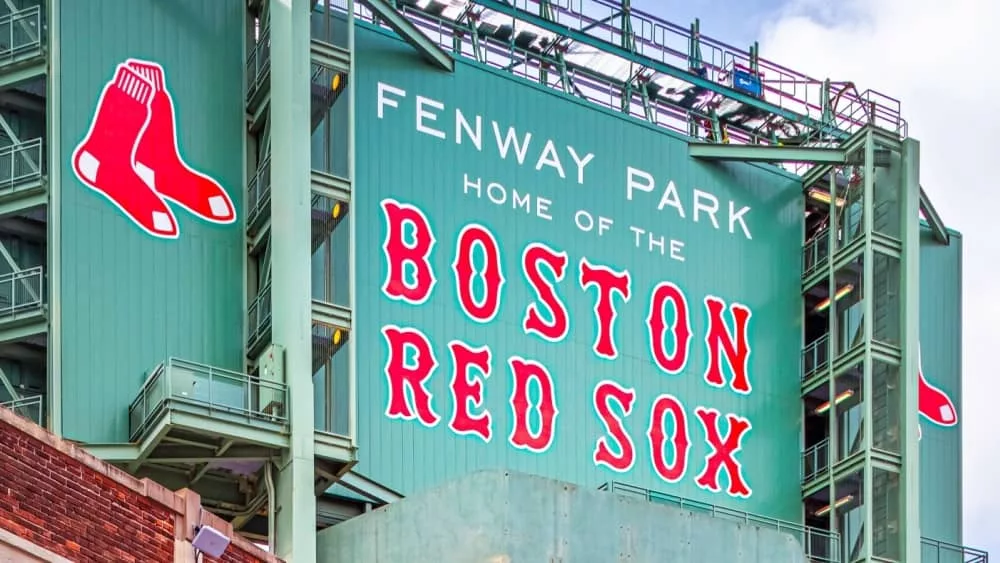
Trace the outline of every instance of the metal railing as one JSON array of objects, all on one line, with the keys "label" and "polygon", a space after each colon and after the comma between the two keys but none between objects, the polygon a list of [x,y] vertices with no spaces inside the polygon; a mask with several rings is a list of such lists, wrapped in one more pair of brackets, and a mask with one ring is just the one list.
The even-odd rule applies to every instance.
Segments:
[{"label": "metal railing", "polygon": [[619,482],[613,481],[602,485],[598,489],[635,498],[641,498],[651,502],[673,505],[679,508],[709,515],[713,517],[733,521],[739,523],[757,525],[792,535],[799,541],[806,555],[814,563],[840,563],[840,537],[838,532],[818,529],[791,522],[710,504]]},{"label": "metal railing", "polygon": [[42,138],[38,138],[0,148],[0,192],[15,192],[21,188],[30,187],[40,180],[44,172],[43,149]]},{"label": "metal railing", "polygon": [[271,63],[269,29],[266,28],[261,31],[256,43],[248,56],[246,66],[246,99],[248,103],[253,99],[259,89],[265,86]]},{"label": "metal railing", "polygon": [[32,6],[0,17],[0,65],[5,64],[17,59],[40,53],[45,35],[43,24],[42,11],[40,6]]},{"label": "metal railing", "polygon": [[252,349],[267,332],[270,328],[271,324],[272,309],[271,296],[271,287],[269,282],[265,287],[261,289],[257,296],[248,308],[248,347]]},{"label": "metal railing", "polygon": [[0,275],[0,319],[33,310],[39,309],[43,306],[44,300],[43,286],[44,280],[44,273],[42,265],[22,270]]},{"label": "metal railing", "polygon": [[[602,48],[572,47],[558,59],[550,49],[520,49],[511,38],[497,38],[482,32],[481,25],[496,28],[512,24],[512,18],[490,9],[482,9],[473,23],[453,18],[464,10],[453,13],[424,10],[409,3],[397,8],[427,36],[448,52],[499,68],[550,87],[565,89],[563,81],[542,78],[551,75],[542,68],[556,69],[566,65],[563,73],[573,80],[573,92],[593,102],[688,135],[690,119],[697,108],[682,107],[668,95],[642,101],[639,86],[623,88],[623,80],[631,77],[626,59],[619,59],[617,72],[607,64],[613,51],[625,48],[627,60],[638,55],[688,72],[693,63],[689,47],[695,39],[690,28],[671,23],[632,8],[628,11],[629,31],[623,31],[621,5],[603,0],[564,0],[550,5],[555,26],[589,36],[606,44]],[[906,123],[900,116],[900,101],[873,91],[858,92],[851,82],[833,83],[810,77],[764,59],[758,59],[763,97],[767,103],[798,117],[779,120],[783,133],[796,138],[805,134],[807,143],[821,141],[821,136],[831,134],[839,139],[870,124],[906,136]],[[704,79],[731,89],[733,67],[749,67],[751,57],[746,51],[697,33]],[[745,130],[730,122],[729,137],[735,143],[773,143],[768,132]],[[530,29],[533,46],[555,43],[556,33],[519,22],[516,29]],[[538,0],[516,0],[509,3],[526,15],[541,14]],[[354,5],[359,19],[384,26],[363,4]],[[327,0],[332,8],[346,13],[347,3],[343,0]],[[628,36],[634,45],[621,48],[623,36]],[[644,102],[655,108],[650,116],[643,108]],[[647,78],[656,73],[646,72],[640,78]],[[831,100],[830,107],[824,107],[824,100]],[[833,118],[826,123],[827,111]]]},{"label": "metal railing", "polygon": [[247,219],[248,228],[253,231],[257,228],[259,220],[263,217],[265,212],[269,209],[271,198],[271,191],[270,156],[266,156],[258,165],[256,173],[250,180],[247,187],[248,208]]},{"label": "metal railing", "polygon": [[802,482],[806,483],[830,467],[830,443],[828,438],[823,440],[804,450],[802,454]]},{"label": "metal railing", "polygon": [[0,407],[6,408],[21,416],[38,424],[44,426],[43,422],[44,406],[44,397],[41,395],[35,395],[0,403]]},{"label": "metal railing", "polygon": [[802,268],[802,276],[806,277],[824,264],[829,255],[829,249],[830,233],[828,228],[826,228],[815,234],[811,240],[806,243],[803,247],[802,255],[803,259]]},{"label": "metal railing", "polygon": [[191,407],[208,410],[209,414],[223,414],[236,415],[250,422],[259,421],[285,422],[286,418],[287,388],[285,384],[261,379],[250,375],[175,358],[171,358],[155,368],[129,408],[130,440],[137,441],[146,433],[165,409]]},{"label": "metal railing", "polygon": [[989,563],[989,556],[986,551],[921,537],[921,563]]},{"label": "metal railing", "polygon": [[801,356],[801,375],[803,382],[817,373],[824,370],[828,367],[830,359],[830,339],[829,335],[825,335],[808,344],[803,348]]}]

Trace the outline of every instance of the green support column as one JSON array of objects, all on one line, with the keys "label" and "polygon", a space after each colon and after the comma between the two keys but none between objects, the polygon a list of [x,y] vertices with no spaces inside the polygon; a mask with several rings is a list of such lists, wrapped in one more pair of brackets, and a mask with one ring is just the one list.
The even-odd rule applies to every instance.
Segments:
[{"label": "green support column", "polygon": [[875,294],[874,254],[872,236],[874,229],[874,137],[871,129],[868,129],[864,146],[864,159],[862,176],[863,186],[863,214],[864,250],[863,257],[863,317],[864,346],[862,396],[863,407],[864,459],[862,497],[863,501],[864,536],[862,553],[865,561],[871,561],[873,549],[873,530],[875,526],[873,505],[874,473],[872,461],[873,437],[873,389],[872,376],[873,372],[872,343],[874,336],[875,301],[886,297]]},{"label": "green support column", "polygon": [[903,140],[901,193],[902,217],[902,300],[902,358],[899,375],[902,382],[901,413],[904,418],[902,426],[901,510],[900,514],[902,537],[901,561],[919,561],[921,556],[919,458],[917,431],[919,422],[917,373],[918,369],[919,324],[920,228],[918,217],[921,195],[919,180],[919,143],[912,139]]},{"label": "green support column", "polygon": [[275,546],[276,555],[290,563],[312,563],[316,561],[314,466],[314,413],[311,356],[311,303],[309,286],[311,277],[310,209],[311,205],[310,168],[310,0],[270,0],[271,66],[271,177],[272,181],[271,214],[273,342],[284,348],[285,377],[289,387],[288,412],[291,432],[290,449],[281,461],[276,482],[277,515]]}]

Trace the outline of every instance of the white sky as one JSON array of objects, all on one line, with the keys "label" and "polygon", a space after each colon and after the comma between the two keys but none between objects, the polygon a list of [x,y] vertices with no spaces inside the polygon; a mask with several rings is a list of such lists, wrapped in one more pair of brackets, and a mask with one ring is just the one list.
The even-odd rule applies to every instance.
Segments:
[{"label": "white sky", "polygon": [[1000,461],[1000,437],[992,425],[993,398],[1000,390],[989,353],[996,348],[993,319],[1000,316],[1000,301],[993,290],[1000,270],[991,262],[1000,257],[1000,221],[994,215],[989,194],[993,189],[990,166],[1000,166],[1000,151],[992,143],[992,136],[1000,133],[1000,111],[996,110],[1000,95],[1000,63],[991,35],[1000,25],[1000,1],[989,0],[790,0],[777,18],[763,25],[760,56],[815,77],[854,81],[861,90],[870,88],[900,99],[911,136],[921,141],[921,182],[946,224],[964,234],[964,376],[963,395],[965,544],[987,550],[1000,557],[1000,490],[991,465]]}]

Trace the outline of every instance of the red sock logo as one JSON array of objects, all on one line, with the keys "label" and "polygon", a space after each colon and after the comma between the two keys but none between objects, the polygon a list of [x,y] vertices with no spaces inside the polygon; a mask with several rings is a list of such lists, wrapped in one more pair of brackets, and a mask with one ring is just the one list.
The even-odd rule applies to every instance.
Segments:
[{"label": "red sock logo", "polygon": [[949,396],[943,391],[929,383],[924,376],[918,347],[918,399],[919,413],[936,425],[947,427],[956,425],[958,421],[957,410]]},{"label": "red sock logo", "polygon": [[163,68],[155,63],[133,59],[117,66],[115,76],[102,91],[89,131],[73,153],[72,164],[75,175],[85,185],[106,198],[139,227],[152,236],[170,239],[178,238],[179,230],[175,216],[164,201],[172,201],[206,221],[223,224],[233,223],[236,219],[235,207],[225,190],[216,181],[193,169],[184,162],[177,145],[175,117],[172,99],[166,89]]},{"label": "red sock logo", "polygon": [[96,111],[88,133],[72,154],[72,164],[75,174],[82,183],[106,198],[142,229],[153,236],[164,238],[178,238],[178,228],[174,215],[162,200],[135,170],[134,161],[136,141],[141,137],[149,122],[149,102],[154,90],[145,79],[124,65],[118,65],[114,78],[105,87],[99,99]]}]

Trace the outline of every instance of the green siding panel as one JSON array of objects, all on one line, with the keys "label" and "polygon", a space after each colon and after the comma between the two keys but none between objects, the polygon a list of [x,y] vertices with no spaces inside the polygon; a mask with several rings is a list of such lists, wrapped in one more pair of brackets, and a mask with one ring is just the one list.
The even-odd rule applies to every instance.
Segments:
[{"label": "green siding panel", "polygon": [[[167,2],[148,0],[104,0],[100,2],[60,2],[61,101],[60,118],[62,184],[59,188],[62,225],[58,262],[62,293],[62,315],[55,326],[62,332],[63,429],[67,438],[91,442],[121,442],[128,438],[128,407],[144,382],[144,374],[169,355],[242,371],[244,311],[243,148],[244,112],[243,2],[236,0],[178,0]],[[70,156],[87,131],[103,87],[114,75],[116,65],[131,57],[155,61],[165,67],[167,86],[175,105],[178,142],[183,158],[196,169],[220,181],[235,205],[238,222],[227,225],[206,224],[178,206],[172,206],[181,231],[178,240],[154,239],[143,232],[102,197],[82,185],[73,174]]]},{"label": "green siding panel", "polygon": [[964,413],[962,409],[962,237],[952,234],[950,245],[944,246],[934,240],[927,229],[922,229],[920,265],[920,290],[921,294],[920,327],[923,372],[929,382],[949,395],[958,411],[958,425],[940,428],[922,416],[920,422],[922,432],[920,448],[921,536],[962,545],[962,427]]},{"label": "green siding panel", "polygon": [[[801,193],[798,181],[769,167],[709,164],[688,158],[686,142],[657,128],[460,59],[453,75],[430,70],[408,45],[364,28],[357,36],[357,159],[354,215],[357,225],[356,317],[360,472],[406,495],[480,469],[505,467],[594,487],[613,479],[690,498],[790,520],[801,519],[799,357],[801,338]],[[384,197],[419,206],[428,216],[438,238],[432,258],[438,282],[428,303],[416,307],[388,300],[379,292],[387,269],[381,251],[386,224],[379,205]],[[440,365],[429,383],[441,422],[434,428],[385,417],[388,389],[383,369],[387,354],[380,330],[386,324],[417,327],[429,337]],[[457,234],[467,222],[481,222],[498,236],[506,281],[499,316],[488,325],[475,325],[457,307],[451,263]],[[754,390],[748,397],[704,383],[706,315],[702,299],[709,294],[752,307],[750,371]],[[514,354],[543,363],[554,376],[558,414],[554,445],[540,456],[509,446],[511,377],[505,361]],[[526,245],[537,240],[569,253],[569,272],[558,289],[571,314],[570,334],[563,343],[551,344],[521,332],[521,318],[534,295],[520,272],[520,254]],[[694,410],[700,405],[748,417],[754,425],[737,456],[754,491],[745,501],[698,488],[694,481],[708,451]],[[485,384],[485,403],[493,417],[493,439],[488,445],[474,437],[457,437],[447,427],[453,405],[448,390],[451,367],[447,345],[452,338],[492,348],[494,370]],[[685,373],[668,377],[656,370],[648,350],[645,320],[651,288],[660,281],[675,281],[688,295],[693,333],[691,353]],[[633,276],[631,301],[620,308],[616,326],[620,357],[615,361],[598,360],[593,353],[593,291],[583,292],[576,282],[579,259],[629,270]],[[637,390],[635,408],[625,423],[637,450],[635,464],[627,474],[616,474],[591,462],[596,440],[605,434],[592,404],[593,386],[606,377]],[[646,432],[651,404],[659,393],[675,394],[685,405],[692,443],[688,471],[678,484],[669,484],[657,477],[650,461]],[[553,200],[550,222],[461,194],[465,173]],[[753,207],[747,219],[754,240],[729,232],[723,216],[721,230],[692,219],[692,190],[696,188],[715,194],[725,210],[729,200]],[[490,120],[533,134],[525,166],[498,157]],[[686,243],[684,263],[635,248],[628,225],[649,229]],[[446,108],[432,125],[447,132],[446,141],[416,131],[416,96],[442,101]],[[483,151],[455,142],[455,107],[469,119],[482,114],[484,125]],[[642,168],[656,176],[656,191],[627,202],[624,194],[627,166]],[[554,140],[570,177],[563,181],[550,170],[535,171],[533,165],[546,138]],[[614,219],[614,229],[603,237],[579,232],[572,224],[577,208]],[[407,91],[398,108],[386,107],[384,118],[378,119],[377,85],[380,80]],[[676,184],[688,215],[682,221],[671,208],[657,212],[655,206],[669,179]],[[583,185],[577,185],[567,143],[581,154],[595,153]]]}]

